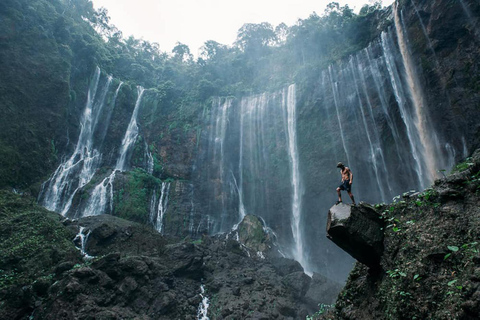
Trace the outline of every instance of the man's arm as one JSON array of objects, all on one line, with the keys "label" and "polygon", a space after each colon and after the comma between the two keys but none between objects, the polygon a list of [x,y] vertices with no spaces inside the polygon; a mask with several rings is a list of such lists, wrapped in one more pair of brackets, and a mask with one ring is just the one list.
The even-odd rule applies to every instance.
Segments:
[{"label": "man's arm", "polygon": [[350,180],[349,178],[350,182],[350,186],[353,182],[353,174],[351,170],[349,168],[349,176]]}]

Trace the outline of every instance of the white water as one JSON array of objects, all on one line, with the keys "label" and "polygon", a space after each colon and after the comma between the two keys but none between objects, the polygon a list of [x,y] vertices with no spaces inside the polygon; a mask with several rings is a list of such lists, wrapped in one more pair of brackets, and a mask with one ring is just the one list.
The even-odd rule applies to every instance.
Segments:
[{"label": "white water", "polygon": [[205,290],[203,285],[201,285],[201,291],[200,296],[202,297],[202,301],[199,305],[197,313],[197,320],[210,320],[209,316],[208,318],[209,299],[205,294]]},{"label": "white water", "polygon": [[158,202],[158,207],[156,217],[155,226],[156,230],[160,233],[162,233],[164,228],[164,217],[166,210],[167,212],[168,201],[170,186],[170,182],[162,182],[161,193]]},{"label": "white water", "polygon": [[89,259],[94,258],[86,253],[86,246],[88,239],[89,236],[91,232],[91,230],[88,230],[88,232],[85,236],[85,233],[84,235],[85,227],[79,227],[79,232],[76,236],[73,241],[76,242],[74,241],[80,240],[80,247],[76,247],[81,251],[82,256],[86,259]]},{"label": "white water", "polygon": [[424,111],[426,105],[420,82],[417,76],[414,64],[408,46],[403,24],[401,22],[399,14],[399,10],[395,4],[393,8],[394,14],[394,19],[398,42],[405,68],[407,81],[413,101],[415,114],[416,115],[414,123],[419,134],[421,144],[419,145],[422,156],[426,163],[427,175],[423,187],[426,184],[430,183],[438,176],[436,172],[440,167],[437,162],[438,157],[438,153],[431,138],[435,136],[435,132],[428,127],[427,122],[428,121],[427,116]]},{"label": "white water", "polygon": [[149,174],[153,174],[154,166],[154,160],[153,156],[149,150],[148,144],[145,141],[145,157],[147,160],[147,171]]},{"label": "white water", "polygon": [[381,35],[386,65],[388,70],[395,97],[399,108],[402,119],[405,125],[411,152],[415,162],[415,169],[419,183],[420,188],[424,189],[427,182],[423,174],[422,163],[419,153],[417,150],[417,145],[414,130],[413,120],[406,107],[405,95],[402,83],[401,84],[400,78],[390,47],[389,40],[386,33],[383,31]]},{"label": "white water", "polygon": [[295,85],[289,85],[286,100],[288,131],[288,147],[291,169],[291,182],[293,194],[292,195],[292,232],[294,240],[294,245],[293,256],[306,270],[307,265],[304,256],[302,231],[301,228],[301,212],[302,208],[301,197],[302,190],[297,147],[296,126],[296,89]]},{"label": "white water", "polygon": [[82,116],[80,124],[80,134],[74,151],[67,161],[63,162],[57,169],[49,181],[43,197],[43,205],[48,209],[53,211],[60,212],[63,216],[67,213],[71,206],[73,198],[79,189],[86,185],[92,178],[101,161],[101,152],[94,147],[94,133],[97,127],[99,118],[104,107],[106,96],[112,81],[112,77],[110,75],[98,99],[96,99],[100,75],[100,70],[97,66],[94,77],[88,92],[86,107]]},{"label": "white water", "polygon": [[[234,175],[232,173],[235,183],[237,187],[239,199],[239,206],[238,210],[239,214],[239,219],[237,224],[241,222],[244,218],[246,216],[246,212],[244,203],[243,186],[243,155],[244,151],[243,150],[244,120],[244,112],[240,112],[240,131],[239,138],[240,136],[239,145],[239,182],[238,186]],[[245,101],[246,100],[242,99],[241,104],[241,110],[243,110]]]},{"label": "white water", "polygon": [[347,150],[344,133],[343,125],[340,116],[338,103],[339,99],[338,86],[338,82],[334,79],[332,70],[332,66],[329,66],[328,71],[329,71],[330,81],[332,88],[333,95],[335,108],[339,127],[339,129],[344,150],[347,160],[347,164],[351,164],[350,158]]},{"label": "white water", "polygon": [[[359,90],[358,85],[359,81],[356,77],[354,64],[353,61],[354,56],[350,58],[349,64],[355,85],[355,88],[359,103],[362,118],[362,122],[364,126],[365,133],[367,137],[369,144],[370,154],[370,158],[373,164],[375,175],[381,196],[382,201],[384,202],[387,200],[381,181],[381,175],[386,173],[384,172],[380,172],[380,164],[377,158],[377,150],[381,150],[378,153],[383,160],[383,153],[379,146],[379,142],[375,141],[375,146],[372,140],[367,123],[367,118],[365,109],[361,99]],[[365,89],[364,87],[364,92],[370,110],[372,109],[370,101]],[[360,68],[360,65],[357,60],[356,63],[357,67]],[[376,128],[375,121],[373,127]],[[386,166],[383,164],[383,168]],[[390,192],[391,189],[389,185]],[[362,83],[364,84],[364,80]]]},{"label": "white water", "polygon": [[103,179],[101,183],[96,186],[92,192],[82,216],[90,216],[104,214],[106,211],[107,204],[109,204],[109,212],[113,213],[113,184],[117,171],[124,171],[126,166],[126,159],[138,136],[138,132],[137,117],[142,98],[145,89],[139,86],[137,88],[138,96],[136,102],[135,107],[133,112],[123,140],[119,156],[115,168],[109,176]]},{"label": "white water", "polygon": [[120,154],[115,169],[121,171],[125,171],[126,167],[126,159],[127,155],[135,143],[138,136],[138,129],[137,118],[139,109],[141,102],[145,89],[138,85],[137,90],[138,96],[133,113],[132,114],[131,119],[124,137],[122,143]]}]

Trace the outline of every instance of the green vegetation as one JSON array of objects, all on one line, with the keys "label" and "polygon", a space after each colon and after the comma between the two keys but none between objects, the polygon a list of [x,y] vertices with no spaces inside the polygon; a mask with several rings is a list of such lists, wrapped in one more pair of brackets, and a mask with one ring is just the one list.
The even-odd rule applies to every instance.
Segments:
[{"label": "green vegetation", "polygon": [[[229,46],[211,40],[204,43],[199,59],[194,59],[187,45],[180,43],[169,53],[160,51],[159,45],[131,37],[124,38],[121,31],[112,25],[106,9],[94,10],[90,0],[4,0],[0,5],[0,26],[6,31],[0,39],[0,65],[2,72],[0,79],[0,125],[2,129],[0,136],[0,188],[13,187],[24,189],[47,178],[70,147],[67,136],[76,137],[78,132],[77,124],[85,101],[88,84],[95,66],[125,82],[125,87],[143,86],[149,89],[145,99],[146,108],[142,112],[148,134],[157,137],[166,133],[166,138],[181,145],[197,135],[201,111],[211,103],[211,96],[237,96],[281,88],[289,83],[310,84],[320,69],[364,47],[379,33],[378,22],[383,20],[379,2],[364,7],[358,16],[347,6],[342,7],[333,1],[321,16],[315,13],[291,26],[281,25],[273,26],[268,23],[246,24],[239,29],[235,43]],[[43,121],[47,113],[50,121]],[[116,123],[113,130],[119,130]],[[37,187],[32,192],[39,192]]]},{"label": "green vegetation", "polygon": [[[368,275],[365,281],[366,268],[358,264],[353,270],[346,288],[337,301],[336,314],[348,309],[364,308],[377,312],[385,319],[399,319],[399,313],[406,319],[459,319],[465,310],[472,310],[469,306],[474,304],[475,282],[479,258],[479,240],[480,221],[477,208],[478,198],[477,186],[478,172],[474,170],[478,164],[478,160],[469,159],[457,166],[456,173],[469,169],[468,174],[454,179],[448,177],[418,195],[407,193],[403,197],[396,197],[395,203],[376,205],[377,209],[386,223],[384,244],[385,250],[382,260],[383,273],[376,275]],[[461,199],[445,197],[445,190],[463,195]],[[367,307],[364,301],[379,301],[377,309]]]},{"label": "green vegetation", "polygon": [[330,305],[324,304],[319,304],[319,310],[313,314],[306,317],[306,320],[313,320],[318,319],[318,317],[335,308],[335,304]]},{"label": "green vegetation", "polygon": [[161,186],[161,181],[146,172],[142,169],[135,169],[125,173],[122,177],[117,177],[118,185],[117,189],[114,192],[115,205],[114,210],[114,215],[124,219],[141,223],[148,224],[149,210],[149,205],[153,190],[160,190]]},{"label": "green vegetation", "polygon": [[52,267],[62,261],[80,261],[80,256],[72,241],[75,235],[69,232],[60,222],[60,216],[35,205],[34,199],[17,195],[4,191],[0,191],[0,232],[2,236],[0,240],[0,290],[13,285],[26,285],[32,283],[38,278],[51,279]]}]

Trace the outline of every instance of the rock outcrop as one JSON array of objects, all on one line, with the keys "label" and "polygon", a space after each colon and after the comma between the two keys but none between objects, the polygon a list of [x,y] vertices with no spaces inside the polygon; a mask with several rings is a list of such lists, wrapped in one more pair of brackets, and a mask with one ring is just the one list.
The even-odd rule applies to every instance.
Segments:
[{"label": "rock outcrop", "polygon": [[356,206],[352,206],[341,203],[331,207],[328,214],[327,231],[327,237],[357,260],[362,263],[374,269],[378,268],[383,251],[383,244],[384,234],[383,230],[384,224],[379,213],[371,206],[363,203]]},{"label": "rock outcrop", "polygon": [[345,288],[338,298],[335,309],[320,319],[438,319],[458,319],[467,320],[480,319],[480,216],[480,149],[456,167],[453,174],[436,181],[432,187],[420,193],[407,196],[393,204],[378,206],[386,223],[384,243],[385,249],[380,261],[383,272],[376,274],[370,274],[364,265],[357,263],[350,275]]}]

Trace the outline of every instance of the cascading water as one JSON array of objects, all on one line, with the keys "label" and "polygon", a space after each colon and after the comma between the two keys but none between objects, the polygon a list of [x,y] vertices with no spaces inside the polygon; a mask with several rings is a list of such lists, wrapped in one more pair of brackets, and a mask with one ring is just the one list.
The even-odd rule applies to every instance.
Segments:
[{"label": "cascading water", "polygon": [[150,220],[156,229],[159,233],[163,233],[164,229],[164,216],[167,210],[168,205],[169,193],[171,184],[168,182],[162,182],[161,190],[156,211],[155,210],[151,210]]},{"label": "cascading water", "polygon": [[145,141],[145,153],[146,165],[147,171],[150,175],[153,174],[154,168],[154,160],[153,156],[150,151],[148,147],[148,145]]},{"label": "cascading water", "polygon": [[106,82],[100,94],[97,98],[97,93],[100,77],[100,69],[97,67],[88,92],[87,101],[86,106],[80,124],[80,132],[77,144],[73,153],[68,159],[60,165],[47,183],[44,194],[41,195],[41,202],[47,209],[58,212],[64,215],[68,212],[71,206],[73,198],[79,189],[86,185],[92,178],[101,161],[101,154],[98,148],[100,147],[94,143],[94,135],[105,104],[105,99],[110,87],[113,78],[109,75]]},{"label": "cascading water", "polygon": [[123,139],[122,144],[115,168],[109,176],[103,179],[101,183],[96,186],[92,192],[84,211],[80,216],[91,216],[104,214],[108,203],[109,207],[109,212],[113,212],[113,184],[117,171],[125,171],[127,158],[138,136],[138,132],[137,117],[144,91],[144,88],[139,86],[137,89],[138,96],[135,105],[130,121]]},{"label": "cascading water", "polygon": [[121,149],[117,161],[116,165],[115,170],[122,171],[126,171],[127,162],[127,158],[132,148],[135,143],[138,136],[138,129],[137,118],[142,99],[145,89],[138,85],[137,90],[138,97],[128,126],[124,137],[122,143]]},{"label": "cascading water", "polygon": [[425,161],[427,175],[426,179],[430,182],[436,177],[437,177],[436,170],[441,167],[437,161],[439,158],[439,153],[431,138],[433,136],[435,140],[435,132],[428,125],[428,121],[426,113],[426,104],[421,85],[417,76],[414,63],[413,63],[411,54],[410,54],[406,37],[404,33],[404,25],[400,19],[399,10],[395,3],[393,9],[394,15],[394,19],[398,42],[405,69],[406,79],[410,90],[409,90],[413,100],[413,104],[415,112],[415,116],[414,124],[419,135],[421,144],[419,146],[422,157]]},{"label": "cascading water", "polygon": [[210,305],[209,299],[205,294],[205,290],[203,284],[201,287],[201,291],[200,296],[202,299],[202,300],[199,305],[197,312],[197,320],[207,320],[211,319],[206,315],[208,315],[208,311],[209,303]]},{"label": "cascading water", "polygon": [[215,233],[229,231],[237,226],[247,214],[254,214],[264,218],[272,228],[290,234],[284,240],[282,245],[289,248],[292,255],[304,265],[301,211],[301,197],[302,191],[296,137],[296,108],[295,85],[272,94],[263,94],[243,98],[235,108],[232,100],[215,101],[209,114],[207,139],[204,141],[206,170],[200,170],[200,180],[205,182],[198,196],[210,203],[207,209],[212,216],[213,229],[208,231]]},{"label": "cascading water", "polygon": [[85,228],[86,227],[79,227],[79,232],[76,236],[73,241],[75,243],[79,242],[79,246],[76,248],[80,250],[82,255],[84,258],[85,259],[89,259],[94,258],[86,253],[86,246],[88,239],[89,236],[91,232],[89,229],[87,234],[84,234]]},{"label": "cascading water", "polygon": [[295,85],[289,85],[286,97],[282,100],[286,101],[288,130],[288,147],[291,169],[291,174],[292,198],[291,202],[292,212],[292,231],[294,243],[293,257],[306,269],[306,262],[304,256],[302,231],[301,226],[301,212],[302,208],[301,195],[301,180],[297,147],[296,126],[296,96]]}]

